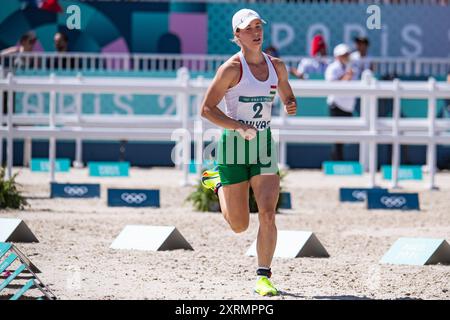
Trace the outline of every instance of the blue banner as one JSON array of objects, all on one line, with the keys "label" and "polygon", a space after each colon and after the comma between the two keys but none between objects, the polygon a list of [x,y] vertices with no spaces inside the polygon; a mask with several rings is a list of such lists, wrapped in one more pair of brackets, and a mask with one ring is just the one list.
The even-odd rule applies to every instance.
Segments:
[{"label": "blue banner", "polygon": [[[31,171],[36,172],[48,172],[50,169],[50,163],[48,159],[44,158],[33,158],[30,165]],[[55,159],[55,172],[69,172],[70,170],[70,159],[63,158],[65,159]]]},{"label": "blue banner", "polygon": [[279,201],[280,203],[279,208],[282,209],[292,209],[291,197],[291,193],[289,192],[281,192],[279,196]]},{"label": "blue banner", "polygon": [[383,188],[340,188],[340,202],[363,202],[367,200],[367,194],[371,192],[386,193],[388,193],[388,190]]},{"label": "blue banner", "polygon": [[327,3],[315,4],[242,4],[238,3],[234,4],[213,3],[208,5],[208,52],[212,54],[232,54],[238,51],[238,47],[229,40],[233,37],[231,24],[232,16],[236,11],[245,7],[256,10],[267,23],[264,28],[265,36],[263,47],[274,46],[278,49],[281,55],[309,55],[309,47],[312,37],[318,33],[324,35],[328,50],[328,54],[332,56],[332,49],[338,44],[344,42],[353,46],[353,37],[360,35],[367,36],[370,42],[369,55],[384,57],[394,56],[409,57],[448,57],[450,50],[450,41],[448,36],[450,29],[450,6],[426,5],[379,5],[380,23],[380,29],[369,29],[372,14],[367,13],[369,5],[365,4],[331,4]]},{"label": "blue banner", "polygon": [[[423,176],[422,174],[422,170],[421,166],[415,165],[401,165],[400,167],[399,165],[398,176],[398,180],[422,180]],[[383,165],[381,167],[383,178],[383,179],[387,180],[391,180],[392,178],[392,166],[390,165]]]},{"label": "blue banner", "polygon": [[100,197],[100,184],[75,184],[55,183],[51,183],[51,198],[91,198]]},{"label": "blue banner", "polygon": [[360,163],[351,161],[327,161],[323,162],[323,170],[326,175],[362,175],[362,167]]},{"label": "blue banner", "polygon": [[388,193],[368,192],[367,207],[369,209],[376,209],[399,210],[420,210],[418,194],[416,193]]},{"label": "blue banner", "polygon": [[142,207],[160,207],[160,195],[159,190],[128,189],[108,189],[108,206],[119,206]]},{"label": "blue banner", "polygon": [[130,166],[129,162],[88,162],[89,174],[90,176],[101,177],[125,177],[129,176],[129,170]]}]

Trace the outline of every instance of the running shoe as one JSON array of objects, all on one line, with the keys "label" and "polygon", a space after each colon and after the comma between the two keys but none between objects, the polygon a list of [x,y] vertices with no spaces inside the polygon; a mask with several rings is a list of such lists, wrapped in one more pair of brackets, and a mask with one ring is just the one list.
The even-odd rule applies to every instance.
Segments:
[{"label": "running shoe", "polygon": [[270,280],[266,276],[262,276],[257,280],[254,291],[260,295],[264,296],[268,295],[273,296],[275,296],[279,294],[278,290],[274,287]]},{"label": "running shoe", "polygon": [[219,174],[218,169],[217,167],[213,168],[214,169],[204,171],[202,175],[201,182],[204,188],[213,190],[214,192],[216,185],[220,182],[220,178]]}]

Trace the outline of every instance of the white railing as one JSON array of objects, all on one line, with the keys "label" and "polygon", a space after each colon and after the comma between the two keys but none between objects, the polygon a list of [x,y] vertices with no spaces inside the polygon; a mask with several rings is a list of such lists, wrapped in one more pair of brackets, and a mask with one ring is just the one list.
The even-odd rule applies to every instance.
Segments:
[{"label": "white railing", "polygon": [[[193,118],[189,114],[189,95],[195,95],[198,106],[211,81],[201,78],[191,79],[187,70],[182,68],[175,79],[75,77],[22,77],[9,74],[7,78],[0,80],[0,95],[4,91],[8,92],[6,119],[0,112],[0,139],[7,139],[7,175],[12,176],[12,152],[13,140],[17,138],[34,139],[49,139],[50,180],[55,181],[54,166],[56,139],[72,139],[77,141],[77,160],[81,160],[81,140],[97,139],[104,140],[178,141],[175,154],[182,153],[178,159],[184,172],[182,184],[189,183],[188,168],[191,156],[190,151],[191,141],[195,146],[195,158],[199,173],[203,155],[203,143],[217,138],[221,131],[216,130],[212,133],[210,129],[215,128],[211,123],[202,120],[197,112]],[[432,78],[427,82],[378,81],[365,73],[363,81],[336,82],[314,81],[290,81],[295,95],[301,97],[313,97],[330,95],[352,95],[361,97],[361,117],[344,119],[287,117],[282,111],[281,116],[272,118],[271,126],[278,136],[280,144],[280,163],[286,166],[286,144],[290,142],[301,143],[354,143],[360,145],[360,161],[370,173],[370,186],[376,185],[375,177],[377,169],[377,144],[393,144],[393,188],[398,186],[399,149],[401,144],[420,145],[427,145],[427,163],[429,171],[429,188],[435,188],[436,154],[436,144],[450,145],[450,119],[436,119],[436,99],[450,98],[450,83],[438,83]],[[87,115],[81,113],[81,96],[84,93],[167,94],[177,96],[176,114],[172,116],[141,116]],[[13,92],[50,92],[49,114],[45,115],[13,114]],[[405,119],[400,117],[400,98],[428,99],[428,118],[424,119],[417,118]],[[56,93],[74,94],[78,105],[76,114],[56,114],[56,97]],[[394,98],[393,119],[377,118],[377,98]]]},{"label": "white railing", "polygon": [[[174,71],[186,66],[190,71],[209,72],[215,72],[220,65],[230,57],[229,55],[205,55],[155,54],[131,54],[119,53],[115,54],[83,53],[70,53],[60,54],[48,52],[43,53],[31,52],[18,54],[0,56],[0,65],[7,71],[15,71],[14,66],[18,66],[16,70],[30,71],[37,70],[50,72],[54,71],[71,70],[76,72],[99,71],[118,71],[137,72],[160,71]],[[450,69],[450,58],[416,58],[394,57],[373,57],[374,72],[381,75],[390,74],[395,74],[399,76],[446,76]],[[289,68],[296,67],[303,56],[282,56],[283,60]]]}]

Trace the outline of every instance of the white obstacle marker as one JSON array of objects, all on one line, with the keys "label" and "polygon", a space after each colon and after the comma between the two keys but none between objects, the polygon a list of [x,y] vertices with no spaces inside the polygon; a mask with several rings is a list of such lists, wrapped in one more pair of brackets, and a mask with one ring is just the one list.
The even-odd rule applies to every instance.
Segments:
[{"label": "white obstacle marker", "polygon": [[0,218],[0,242],[39,242],[36,237],[23,220],[16,218]]},{"label": "white obstacle marker", "polygon": [[156,226],[134,225],[127,225],[109,247],[113,249],[120,249],[152,251],[157,251],[181,249],[193,250],[192,246],[191,246],[177,229],[173,226]]},{"label": "white obstacle marker", "polygon": [[445,239],[423,238],[399,238],[382,258],[380,263],[385,264],[412,265],[420,266],[421,265],[437,264],[439,263],[450,264],[450,246]]},{"label": "white obstacle marker", "polygon": [[[278,231],[276,248],[275,250],[274,257],[285,258],[310,257],[329,257],[328,253],[313,232],[305,231]],[[256,247],[256,239],[247,251],[246,255],[251,256],[257,256]]]}]

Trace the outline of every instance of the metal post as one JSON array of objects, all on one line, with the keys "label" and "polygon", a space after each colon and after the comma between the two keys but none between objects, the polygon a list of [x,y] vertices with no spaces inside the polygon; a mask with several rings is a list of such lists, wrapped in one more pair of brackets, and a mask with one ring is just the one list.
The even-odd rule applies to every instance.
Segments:
[{"label": "metal post", "polygon": [[187,88],[189,81],[189,71],[185,68],[180,68],[177,72],[177,77],[182,86],[182,90],[177,96],[181,111],[182,123],[182,127],[184,130],[183,139],[182,162],[183,178],[181,182],[181,186],[185,186],[189,185],[189,165],[191,157],[191,142],[188,125],[189,119],[189,105],[188,101],[189,97]]},{"label": "metal post", "polygon": [[30,165],[30,161],[32,157],[32,139],[31,137],[27,137],[24,139],[23,154],[23,165],[24,167],[28,167]]},{"label": "metal post", "polygon": [[399,136],[399,129],[400,107],[400,93],[399,95],[400,87],[399,79],[395,79],[393,83],[394,95],[393,113],[392,136],[393,140],[392,149],[392,161],[391,165],[392,173],[392,188],[399,188],[398,181],[398,176],[400,160],[400,146],[398,138]]},{"label": "metal post", "polygon": [[[378,113],[377,98],[372,96],[370,98],[370,107],[369,112],[370,110],[369,125],[369,131],[372,137],[372,138],[369,144],[369,158],[370,186],[372,188],[376,186],[377,159],[377,141],[376,143],[377,130],[376,125]],[[375,78],[372,82],[372,88],[376,89],[378,86],[377,80]]]},{"label": "metal post", "polygon": [[194,132],[195,154],[196,175],[200,180],[200,178],[202,174],[203,160],[203,123],[202,118],[198,117],[194,125]]},{"label": "metal post", "polygon": [[436,162],[436,154],[435,131],[436,101],[434,94],[436,90],[436,80],[433,78],[429,78],[428,84],[430,92],[430,96],[428,100],[428,116],[429,128],[428,132],[429,138],[429,142],[427,148],[427,164],[429,172],[429,182],[428,187],[430,190],[434,190],[438,189],[435,184]]},{"label": "metal post", "polygon": [[[8,130],[7,137],[7,177],[8,179],[12,177],[13,155],[13,121],[12,117],[13,111],[13,90],[8,89],[7,101],[7,126]],[[7,78],[7,85],[10,87],[13,81],[13,77],[12,73],[8,73]]]},{"label": "metal post", "polygon": [[[76,168],[83,168],[82,153],[82,139],[80,138],[76,138],[75,143],[75,160],[72,165]],[[76,109],[76,117],[77,125],[80,127],[82,112],[82,94],[80,93],[76,93],[75,97]],[[83,74],[79,73],[77,75],[77,79],[79,83],[82,83],[82,75]]]},{"label": "metal post", "polygon": [[[52,136],[49,139],[49,164],[50,178],[50,182],[55,182],[55,169],[56,147],[56,138]],[[52,87],[50,92],[49,109],[49,128],[53,130],[56,124],[56,117],[55,113],[56,109],[56,93]],[[50,81],[51,85],[55,83],[55,75],[53,72],[50,76]]]},{"label": "metal post", "polygon": [[[203,120],[200,114],[200,105],[202,102],[203,94],[197,94],[195,99],[195,103],[194,107],[195,113],[194,117],[196,118],[194,129],[194,136],[195,152],[196,172],[199,180],[202,174],[203,156]],[[198,76],[197,81],[201,86],[204,80],[203,76]]]},{"label": "metal post", "polygon": [[[361,142],[359,145],[359,161],[363,167],[363,171],[367,172],[369,168],[369,144],[366,142]],[[370,96],[361,96],[360,111],[360,116],[364,121],[364,126],[369,126],[369,122],[370,116],[369,112],[370,102]],[[366,86],[370,86],[370,84],[373,78],[372,72],[365,70],[362,74],[361,80]]]}]

